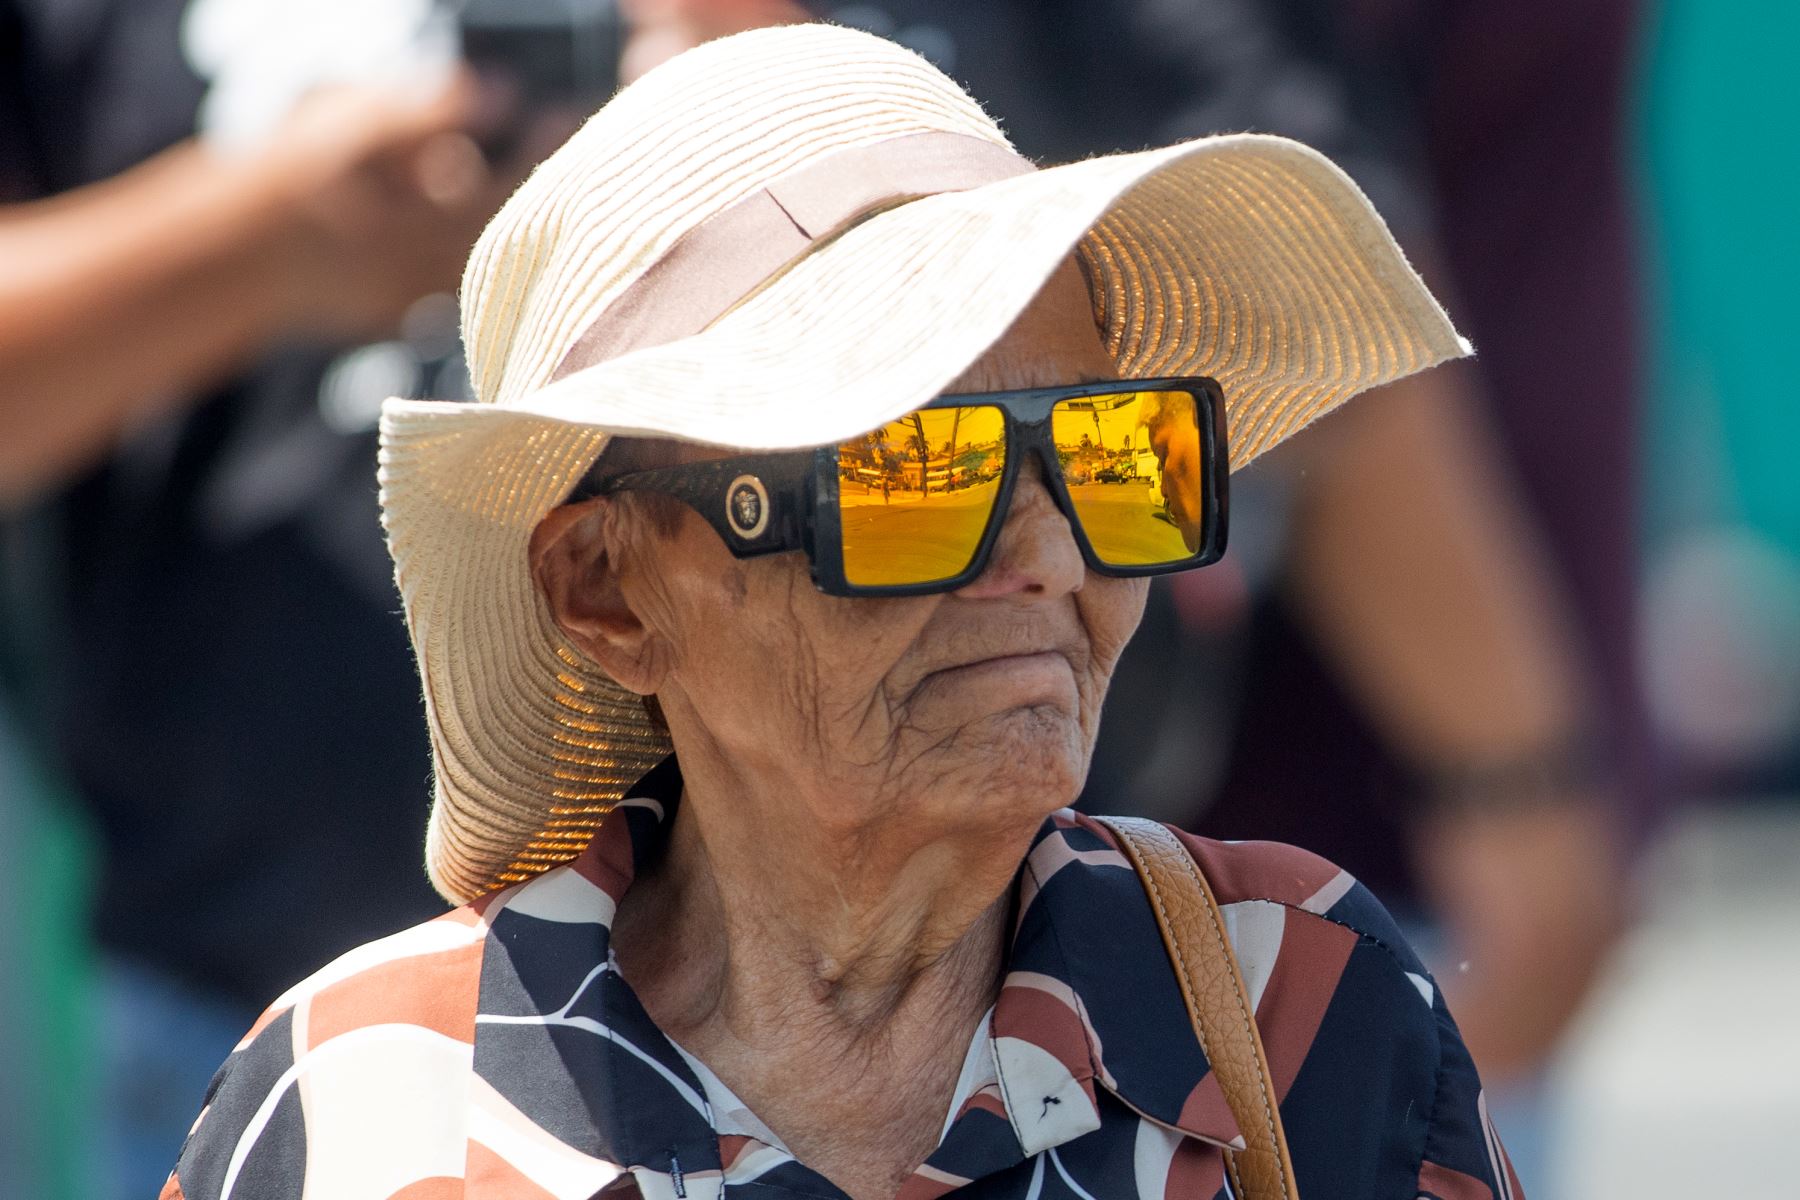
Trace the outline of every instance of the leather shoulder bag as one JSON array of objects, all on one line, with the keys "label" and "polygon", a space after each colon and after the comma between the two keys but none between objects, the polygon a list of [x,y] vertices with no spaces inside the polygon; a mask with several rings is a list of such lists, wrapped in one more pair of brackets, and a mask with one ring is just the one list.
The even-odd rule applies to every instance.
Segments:
[{"label": "leather shoulder bag", "polygon": [[1149,896],[1196,1035],[1243,1135],[1245,1149],[1223,1152],[1233,1193],[1242,1200],[1298,1200],[1292,1165],[1264,1049],[1238,963],[1213,893],[1194,859],[1177,836],[1163,824],[1142,818],[1104,817],[1096,818],[1114,833]]}]

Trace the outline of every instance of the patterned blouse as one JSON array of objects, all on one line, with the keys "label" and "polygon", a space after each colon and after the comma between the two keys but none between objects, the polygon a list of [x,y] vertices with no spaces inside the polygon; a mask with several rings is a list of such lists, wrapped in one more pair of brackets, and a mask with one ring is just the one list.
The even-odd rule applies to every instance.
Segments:
[{"label": "patterned blouse", "polygon": [[[609,948],[610,921],[638,863],[660,852],[682,784],[671,759],[633,788],[577,861],[346,955],[279,998],[220,1069],[162,1200],[585,1200],[605,1192],[626,1200],[842,1200],[843,1192],[799,1160],[706,1066],[660,1032],[621,976]],[[1017,921],[996,1002],[974,1032],[937,1147],[900,1190],[900,1200],[961,1196],[1016,1200],[1171,1200],[1230,1197],[1220,1148],[1241,1145],[1240,1132],[1200,1049],[1139,879],[1104,828],[1067,809],[1046,820],[1017,878]],[[1513,1200],[1522,1194],[1487,1117],[1476,1073],[1436,987],[1374,897],[1338,868],[1302,850],[1270,843],[1222,843],[1183,835],[1217,893],[1265,1041],[1301,1195],[1308,1200]]]}]

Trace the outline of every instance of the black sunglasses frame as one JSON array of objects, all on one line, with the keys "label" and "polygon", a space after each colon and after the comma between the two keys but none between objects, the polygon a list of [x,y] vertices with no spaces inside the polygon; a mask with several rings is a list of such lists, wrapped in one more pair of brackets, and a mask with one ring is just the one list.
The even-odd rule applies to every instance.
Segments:
[{"label": "black sunglasses frame", "polygon": [[[801,549],[808,556],[813,584],[824,593],[847,597],[896,597],[944,593],[969,585],[986,569],[1006,516],[1025,459],[1035,455],[1047,490],[1067,521],[1087,567],[1108,577],[1156,576],[1208,565],[1223,556],[1227,539],[1229,461],[1223,393],[1217,382],[1205,376],[1110,381],[1006,391],[945,395],[918,409],[989,406],[1002,410],[1006,451],[998,492],[969,565],[955,576],[915,584],[859,585],[846,579],[843,558],[838,445],[733,457],[604,476],[604,455],[569,495],[567,503],[631,490],[673,495],[708,521],[734,556],[744,558]],[[1184,392],[1194,397],[1202,457],[1202,509],[1199,547],[1194,554],[1174,562],[1135,566],[1108,565],[1095,552],[1069,494],[1051,435],[1051,415],[1060,401],[1125,392]]]}]

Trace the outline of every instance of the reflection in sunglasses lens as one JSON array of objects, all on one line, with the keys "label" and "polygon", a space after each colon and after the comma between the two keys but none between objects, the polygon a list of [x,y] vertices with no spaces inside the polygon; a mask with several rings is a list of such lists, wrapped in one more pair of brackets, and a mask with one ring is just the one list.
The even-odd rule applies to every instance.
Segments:
[{"label": "reflection in sunglasses lens", "polygon": [[971,564],[993,510],[1005,464],[1004,414],[992,405],[921,409],[859,438],[839,444],[837,460],[845,579],[855,586],[894,586],[929,583],[956,577]]},{"label": "reflection in sunglasses lens", "polygon": [[1169,390],[1103,394],[1058,402],[1052,413],[1052,437],[1072,504],[1098,559],[1112,566],[1146,566],[1183,561],[1199,551],[1202,534],[1203,450],[1196,399],[1190,392]]}]

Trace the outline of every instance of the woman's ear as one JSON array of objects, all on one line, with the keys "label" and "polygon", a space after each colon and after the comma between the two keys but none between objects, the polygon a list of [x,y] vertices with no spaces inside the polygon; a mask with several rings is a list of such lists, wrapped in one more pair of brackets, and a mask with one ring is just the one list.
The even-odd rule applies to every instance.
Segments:
[{"label": "woman's ear", "polygon": [[533,531],[528,552],[534,580],[556,623],[573,644],[622,686],[640,695],[652,694],[661,686],[665,660],[660,637],[629,604],[620,574],[619,515],[610,498],[600,497],[552,510]]}]

